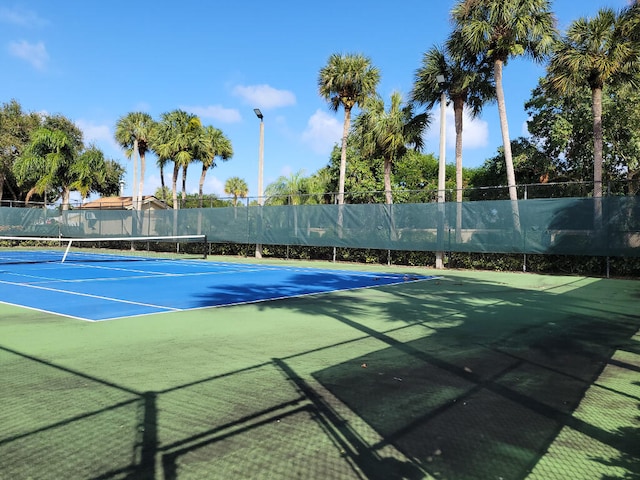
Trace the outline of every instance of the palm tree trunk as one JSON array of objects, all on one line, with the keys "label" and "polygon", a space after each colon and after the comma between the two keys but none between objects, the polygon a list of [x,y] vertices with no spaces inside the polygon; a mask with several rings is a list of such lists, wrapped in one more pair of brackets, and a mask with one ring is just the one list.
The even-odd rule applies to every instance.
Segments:
[{"label": "palm tree trunk", "polygon": [[463,188],[462,155],[463,116],[464,100],[460,98],[455,98],[453,102],[454,110],[454,119],[456,136],[455,143],[456,173],[456,243],[459,244],[462,242],[462,237],[461,233],[462,227],[462,208]]},{"label": "palm tree trunk", "polygon": [[181,193],[182,205],[183,207],[186,202],[186,184],[187,170],[187,166],[185,163],[182,168],[182,189]]},{"label": "palm tree trunk", "polygon": [[593,191],[593,195],[595,200],[594,207],[594,225],[597,230],[602,226],[602,199],[603,190],[602,185],[603,163],[603,138],[602,115],[602,88],[592,88],[592,95],[593,130],[594,134],[594,161],[593,180],[594,184]]},{"label": "palm tree trunk", "polygon": [[62,191],[62,210],[67,210],[69,209],[70,195],[70,190],[68,187],[64,187]]},{"label": "palm tree trunk", "polygon": [[176,210],[178,209],[177,192],[177,183],[179,172],[179,165],[176,163],[174,163],[173,175],[172,182],[172,193],[173,205],[173,209]]},{"label": "palm tree trunk", "polygon": [[512,210],[514,230],[518,238],[521,230],[520,224],[517,189],[511,147],[510,135],[509,134],[505,100],[502,79],[503,61],[498,59],[494,63],[494,72],[496,95],[501,128],[506,169],[509,194],[512,206]]},{"label": "palm tree trunk", "polygon": [[162,200],[166,202],[165,189],[164,167],[164,162],[160,162],[159,165],[161,181],[161,190]]},{"label": "palm tree trunk", "polygon": [[207,168],[206,168],[203,163],[203,166],[200,178],[199,185],[199,208],[203,208],[203,188],[206,176]]},{"label": "palm tree trunk", "polygon": [[198,215],[197,233],[201,235],[202,229],[202,219],[203,197],[203,188],[205,180],[206,174],[207,169],[204,163],[203,164],[202,170],[199,182],[199,197],[198,204],[199,208]]},{"label": "palm tree trunk", "polygon": [[133,209],[138,209],[137,200],[138,202],[138,170],[137,165],[138,167],[138,159],[139,155],[138,148],[138,142],[136,138],[134,141],[132,160],[133,164],[133,171],[132,194],[132,205]]},{"label": "palm tree trunk", "polygon": [[392,204],[393,202],[391,187],[391,166],[392,162],[388,159],[385,159],[384,164],[384,177],[385,195],[385,199],[387,204]]},{"label": "palm tree trunk", "polygon": [[173,227],[172,231],[174,236],[177,235],[177,231],[178,227],[177,223],[178,219],[178,211],[177,188],[177,183],[179,171],[179,164],[174,161],[174,165],[172,183],[173,212]]},{"label": "palm tree trunk", "polygon": [[140,154],[140,152],[138,156],[140,161],[140,172],[138,198],[138,209],[142,209],[143,199],[144,180],[145,172],[145,154]]},{"label": "palm tree trunk", "polygon": [[347,152],[347,142],[350,126],[351,108],[345,106],[345,116],[343,126],[343,131],[341,143],[341,156],[339,176],[338,197],[338,204],[340,205],[344,204],[344,195],[345,187]]},{"label": "palm tree trunk", "polygon": [[[343,233],[343,226],[344,218],[343,220],[344,212],[342,206],[344,202],[346,171],[347,144],[348,134],[350,127],[351,108],[346,106],[345,107],[345,116],[343,126],[343,133],[342,137],[340,169],[339,175],[338,198],[338,214],[337,223],[338,237],[342,239]],[[335,256],[335,249],[334,251],[334,258]]]}]

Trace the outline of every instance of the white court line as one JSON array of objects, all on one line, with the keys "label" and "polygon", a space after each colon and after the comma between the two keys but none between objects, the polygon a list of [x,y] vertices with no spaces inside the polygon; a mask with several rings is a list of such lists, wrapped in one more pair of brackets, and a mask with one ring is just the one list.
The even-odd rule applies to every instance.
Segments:
[{"label": "white court line", "polygon": [[118,303],[130,304],[139,306],[143,306],[172,311],[181,311],[182,309],[160,305],[149,304],[147,303],[124,300],[115,298],[91,294],[70,291],[26,283],[19,283],[0,280],[0,283],[10,285],[36,289],[72,295],[111,301]]},{"label": "white court line", "polygon": [[[251,272],[244,270],[241,271],[209,272],[179,273],[169,274],[171,273],[154,274],[154,272],[145,272],[150,274],[148,275],[125,276],[117,277],[98,277],[74,279],[66,279],[43,277],[38,277],[34,276],[33,278],[41,278],[42,282],[51,283],[74,283],[106,281],[133,281],[139,279],[157,279],[166,278],[189,277],[222,275],[238,273]],[[29,285],[34,285],[39,282],[32,283]]]},{"label": "white court line", "polygon": [[[1,305],[2,304],[23,308],[30,310],[44,313],[83,321],[95,323],[101,321],[112,320],[109,318],[101,320],[94,320],[82,317],[75,316],[64,313],[61,313],[40,308],[25,305],[21,304],[17,304],[5,301],[0,300]],[[167,313],[165,312],[156,312],[159,313]],[[120,318],[127,318],[125,317],[117,317]]]},{"label": "white court line", "polygon": [[[108,267],[80,264],[67,264],[71,267],[79,266],[84,268],[109,270],[127,272],[143,273],[147,275],[142,275],[115,277],[97,277],[70,279],[62,279],[58,277],[51,277],[39,275],[34,275],[10,272],[4,272],[5,274],[29,279],[40,280],[43,282],[60,283],[78,283],[96,281],[113,281],[143,279],[153,278],[203,276],[212,275],[221,275],[243,273],[259,272],[263,270],[259,268],[249,269],[237,269],[235,270],[227,269],[223,271],[199,271],[187,273],[172,273],[133,269],[128,269],[117,267]],[[29,284],[35,284],[36,282]]]}]

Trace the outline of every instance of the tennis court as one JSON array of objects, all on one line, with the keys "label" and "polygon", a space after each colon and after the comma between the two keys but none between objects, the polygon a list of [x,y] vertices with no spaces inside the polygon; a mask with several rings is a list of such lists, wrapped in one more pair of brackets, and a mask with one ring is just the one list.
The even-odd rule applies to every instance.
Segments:
[{"label": "tennis court", "polygon": [[[640,475],[640,317],[637,306],[640,288],[638,281],[493,272],[447,271],[429,281],[404,281],[404,277],[433,277],[427,269],[323,264],[317,275],[332,285],[390,277],[393,284],[231,305],[223,308],[170,309],[162,315],[138,315],[109,322],[83,322],[69,316],[0,303],[0,479],[271,479],[279,478],[386,479],[634,479]],[[149,270],[172,279],[165,287],[193,278],[224,277],[229,270],[246,270],[243,286],[270,289],[275,269],[291,270],[290,285],[317,263],[228,259],[219,262],[220,273],[194,274],[183,264],[168,272],[162,262]],[[36,267],[28,274],[52,278],[57,288],[80,281]],[[87,283],[110,284],[120,274],[107,270]],[[115,267],[141,271],[126,278],[152,275],[134,261]]]},{"label": "tennis court", "polygon": [[187,260],[165,259],[98,253],[71,252],[62,264],[62,251],[8,251],[0,254],[0,302],[16,305],[84,320],[97,321],[117,318],[211,307],[216,307],[324,293],[334,291],[374,287],[412,281],[421,281],[433,278],[425,275],[390,274],[311,268]]}]

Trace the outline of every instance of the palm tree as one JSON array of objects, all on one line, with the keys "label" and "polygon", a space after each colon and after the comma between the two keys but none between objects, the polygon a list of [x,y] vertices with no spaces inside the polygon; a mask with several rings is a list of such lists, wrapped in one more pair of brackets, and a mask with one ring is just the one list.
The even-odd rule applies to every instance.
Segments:
[{"label": "palm tree", "polygon": [[[478,61],[478,57],[474,55],[467,55],[464,49],[460,50],[462,39],[459,30],[452,33],[447,42],[446,47],[433,47],[424,54],[421,67],[416,71],[412,96],[412,101],[425,105],[427,109],[432,109],[441,99],[442,89],[453,104],[456,137],[455,142],[456,174],[456,201],[461,203],[463,194],[462,174],[463,114],[466,107],[474,118],[480,114],[485,103],[495,98],[495,89],[492,82],[491,69],[487,68],[487,64]],[[444,78],[444,82],[441,86],[436,79],[441,74]]]},{"label": "palm tree", "polygon": [[204,151],[199,155],[202,163],[202,170],[199,183],[199,207],[202,208],[203,200],[203,189],[206,176],[207,170],[216,166],[215,159],[217,157],[225,161],[229,160],[233,155],[233,149],[230,140],[224,135],[222,131],[211,126],[208,126],[203,129],[203,137]]},{"label": "palm tree", "polygon": [[317,171],[307,178],[307,189],[309,196],[306,203],[313,204],[320,204],[325,203],[328,199],[329,186],[332,179],[329,171],[326,167]]},{"label": "palm tree", "polygon": [[295,206],[287,211],[293,212],[293,233],[296,237],[298,233],[298,209],[294,207],[301,204],[305,201],[307,190],[307,179],[304,175],[304,170],[299,171],[288,176],[290,177],[282,176],[278,177],[275,182],[271,183],[266,187],[265,191],[269,204],[274,205],[290,205]]},{"label": "palm tree", "polygon": [[[125,155],[130,159],[133,157],[133,195],[132,202],[135,209],[140,209],[142,202],[144,184],[145,168],[145,157],[150,148],[151,141],[155,127],[155,123],[149,114],[142,112],[133,112],[121,117],[117,122],[115,130],[115,139],[125,151]],[[139,159],[140,165],[140,177],[138,182],[137,173],[137,163]]]},{"label": "palm tree", "polygon": [[166,157],[161,156],[156,150],[157,159],[156,163],[159,169],[161,184],[160,190],[161,198],[164,202],[168,202],[168,189],[165,184],[164,168],[171,159]]},{"label": "palm tree", "polygon": [[97,186],[102,185],[107,181],[107,165],[105,161],[103,152],[98,149],[94,146],[91,146],[83,152],[71,166],[71,170],[74,180],[71,185],[72,189],[79,192],[83,200],[87,198],[91,191],[95,190]]},{"label": "palm tree", "polygon": [[[614,82],[625,82],[636,88],[640,87],[640,69],[638,63],[639,50],[637,42],[632,37],[638,35],[636,30],[629,27],[633,21],[637,27],[639,7],[635,5],[619,15],[612,9],[601,9],[593,19],[581,18],[573,22],[554,53],[548,67],[547,80],[552,90],[562,94],[578,89],[587,84],[591,90],[592,96],[594,158],[593,178],[594,186],[593,196],[597,198],[602,197],[603,143],[602,112],[602,93],[605,85]],[[597,210],[596,218],[600,217]]]},{"label": "palm tree", "polygon": [[341,156],[338,192],[338,204],[344,204],[344,190],[346,171],[347,138],[350,128],[351,111],[357,105],[361,105],[367,97],[374,96],[380,77],[378,69],[372,66],[369,58],[359,54],[332,54],[328,60],[327,65],[320,70],[318,78],[319,94],[328,101],[331,109],[336,112],[342,106],[345,112],[341,145]]},{"label": "palm tree", "polygon": [[272,183],[267,186],[265,190],[268,201],[271,205],[301,205],[304,201],[305,194],[307,193],[307,179],[304,175],[304,169],[286,176],[280,176]]},{"label": "palm tree", "polygon": [[233,196],[233,206],[236,207],[238,198],[245,198],[248,194],[248,188],[247,184],[245,180],[241,178],[236,176],[237,177],[231,177],[225,182],[224,189],[225,194]]},{"label": "palm tree", "polygon": [[526,55],[537,61],[543,60],[551,51],[557,36],[554,19],[551,9],[550,0],[461,0],[453,9],[451,13],[460,35],[460,43],[473,55],[481,55],[492,64],[494,72],[495,90],[499,114],[510,198],[514,203],[514,224],[516,231],[520,230],[517,208],[517,192],[503,87],[502,82],[503,67],[508,60],[517,56]]},{"label": "palm tree", "polygon": [[182,110],[176,110],[169,112],[163,113],[155,134],[153,138],[153,148],[159,158],[173,161],[172,191],[173,205],[174,210],[178,209],[177,192],[177,182],[181,166],[183,170],[183,194],[186,174],[186,166],[197,157],[198,153],[202,151],[202,126],[199,118]]},{"label": "palm tree", "polygon": [[391,179],[392,166],[395,160],[400,158],[407,150],[408,146],[412,145],[418,151],[423,147],[423,140],[422,136],[430,121],[429,113],[414,115],[413,104],[405,104],[399,92],[392,92],[389,109],[385,111],[384,101],[378,98],[371,98],[363,104],[363,112],[355,119],[354,128],[362,142],[361,146],[363,153],[372,159],[382,157],[384,164],[384,175],[385,197],[387,205],[393,203]]},{"label": "palm tree", "polygon": [[27,203],[33,194],[44,194],[52,189],[59,193],[62,200],[62,207],[65,211],[69,206],[70,194],[74,180],[73,164],[77,157],[78,153],[74,139],[66,132],[61,130],[51,130],[44,127],[40,127],[32,132],[31,139],[24,152],[15,162],[13,166],[13,172],[19,185],[28,185],[30,189],[25,199]]}]

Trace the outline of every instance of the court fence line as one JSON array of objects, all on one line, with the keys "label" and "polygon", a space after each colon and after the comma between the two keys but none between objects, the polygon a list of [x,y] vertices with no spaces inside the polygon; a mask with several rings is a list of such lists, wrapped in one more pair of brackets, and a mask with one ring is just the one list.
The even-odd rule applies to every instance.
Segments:
[{"label": "court fence line", "polygon": [[[204,235],[210,243],[252,244],[415,251],[436,251],[480,253],[578,255],[601,256],[640,256],[640,197],[611,196],[603,198],[553,198],[520,200],[514,203],[508,200],[492,200],[469,202],[398,204],[296,205],[232,207],[171,210],[76,210],[56,211],[0,207],[0,235],[18,237],[45,237],[83,239],[119,239]],[[338,224],[339,206],[342,211],[342,225]]]}]

